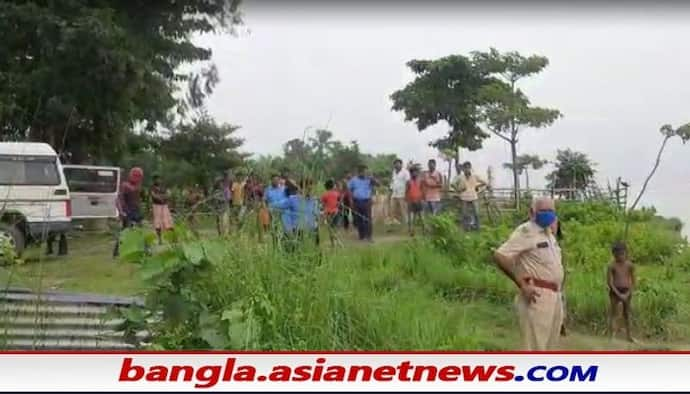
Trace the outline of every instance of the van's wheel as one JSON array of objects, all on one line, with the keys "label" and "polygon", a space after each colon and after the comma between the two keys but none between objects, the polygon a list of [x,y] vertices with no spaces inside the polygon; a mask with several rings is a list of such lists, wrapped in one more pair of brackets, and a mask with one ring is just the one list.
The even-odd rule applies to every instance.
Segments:
[{"label": "van's wheel", "polygon": [[[25,247],[25,238],[23,233],[15,226],[3,223],[0,223],[0,246],[5,245],[9,245],[14,248],[16,255],[20,257],[23,252]],[[0,255],[2,255],[2,249],[0,248]]]}]

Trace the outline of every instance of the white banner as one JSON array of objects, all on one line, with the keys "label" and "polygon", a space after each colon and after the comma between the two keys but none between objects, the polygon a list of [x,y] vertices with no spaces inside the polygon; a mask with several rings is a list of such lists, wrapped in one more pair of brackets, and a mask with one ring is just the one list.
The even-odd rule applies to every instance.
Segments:
[{"label": "white banner", "polygon": [[486,391],[501,392],[610,391],[627,392],[690,391],[690,353],[565,353],[531,354],[509,353],[160,353],[0,353],[0,391],[118,391],[122,392],[161,391],[351,391],[384,391],[391,392],[420,391],[451,392]]}]

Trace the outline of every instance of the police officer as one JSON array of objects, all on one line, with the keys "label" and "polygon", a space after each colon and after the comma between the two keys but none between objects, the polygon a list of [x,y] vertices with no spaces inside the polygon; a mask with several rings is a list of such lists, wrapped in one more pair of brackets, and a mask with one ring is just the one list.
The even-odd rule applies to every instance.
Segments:
[{"label": "police officer", "polygon": [[557,219],[553,200],[549,198],[539,198],[534,201],[530,210],[530,220],[517,228],[508,240],[495,251],[494,258],[499,267],[517,286],[520,292],[516,300],[516,304],[524,350],[535,351],[551,349],[557,345],[563,318],[563,308],[561,294],[561,288],[564,273],[561,260],[561,250],[553,233],[552,228]]}]

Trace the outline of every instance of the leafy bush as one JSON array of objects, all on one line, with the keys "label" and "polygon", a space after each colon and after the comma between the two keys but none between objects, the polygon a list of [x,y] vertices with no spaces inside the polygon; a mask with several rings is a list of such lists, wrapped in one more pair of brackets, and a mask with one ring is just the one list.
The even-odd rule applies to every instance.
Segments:
[{"label": "leafy bush", "polygon": [[[472,315],[458,307],[458,299],[488,299],[499,297],[503,302],[511,288],[492,271],[481,271],[484,284],[476,282],[476,267],[468,270],[460,266],[451,255],[440,253],[424,241],[366,249],[355,249],[335,254],[325,254],[305,246],[299,254],[290,254],[237,234],[230,239],[204,241],[182,236],[165,251],[152,257],[137,251],[144,235],[133,232],[126,239],[130,246],[123,245],[123,259],[142,265],[140,273],[148,285],[145,316],[138,317],[139,321],[155,321],[148,326],[153,331],[156,349],[260,349],[264,350],[365,349],[491,349],[508,348],[510,337],[491,338],[491,326],[482,331]],[[510,327],[504,305],[494,307],[487,325],[498,319],[506,328]]]},{"label": "leafy bush", "polygon": [[611,221],[622,216],[620,211],[615,205],[604,202],[596,202],[584,204],[579,202],[559,201],[557,204],[558,216],[562,222],[576,221],[582,224],[593,224],[605,221]]}]

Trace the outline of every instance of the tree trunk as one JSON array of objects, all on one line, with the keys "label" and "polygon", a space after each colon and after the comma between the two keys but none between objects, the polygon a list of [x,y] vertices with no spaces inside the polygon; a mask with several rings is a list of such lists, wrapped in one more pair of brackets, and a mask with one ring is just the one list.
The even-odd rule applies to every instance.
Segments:
[{"label": "tree trunk", "polygon": [[525,168],[525,187],[528,193],[530,190],[529,179],[528,170],[529,169]]},{"label": "tree trunk", "polygon": [[514,187],[514,191],[515,205],[517,210],[521,209],[520,208],[520,189],[519,174],[517,164],[517,146],[516,148],[517,141],[513,138],[511,141],[511,150],[512,166]]},{"label": "tree trunk", "polygon": [[648,184],[658,168],[660,164],[661,156],[663,152],[668,141],[671,137],[670,135],[666,135],[658,152],[655,163],[650,173],[645,180],[641,189],[639,193],[630,207],[626,216],[626,220],[624,238],[627,241],[629,227],[630,221],[630,214],[636,207],[647,188]]}]

